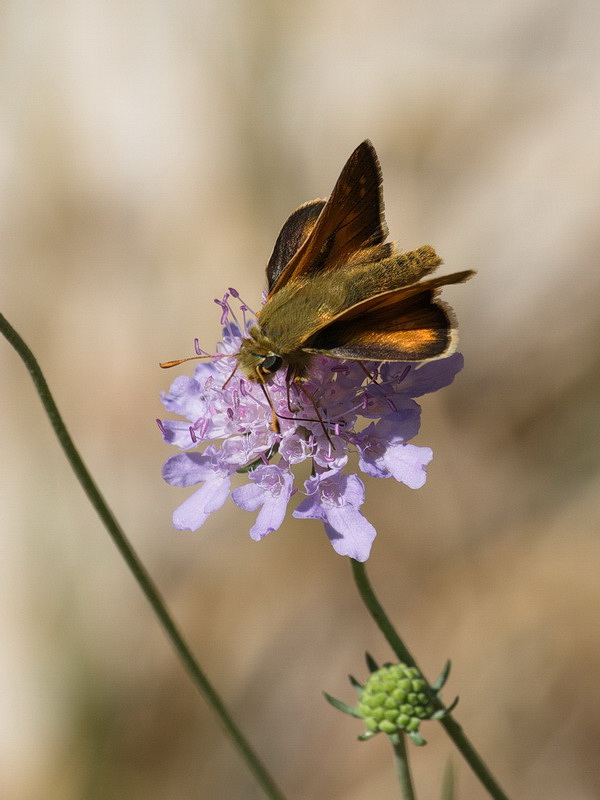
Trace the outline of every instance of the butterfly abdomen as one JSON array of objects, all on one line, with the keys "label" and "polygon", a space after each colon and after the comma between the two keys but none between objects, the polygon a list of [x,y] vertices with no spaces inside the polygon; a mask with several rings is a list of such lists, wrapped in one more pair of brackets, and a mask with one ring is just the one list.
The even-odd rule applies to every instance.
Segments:
[{"label": "butterfly abdomen", "polygon": [[365,262],[349,266],[345,272],[346,282],[346,308],[376,295],[416,283],[422,278],[437,268],[443,262],[432,247],[425,245],[416,250],[405,253],[398,253],[379,261],[371,262]]},{"label": "butterfly abdomen", "polygon": [[[260,315],[259,322],[261,333],[269,339],[275,352],[284,353],[298,348],[317,330],[326,325],[344,310],[379,294],[413,284],[435,269],[442,262],[432,247],[425,245],[413,251],[391,255],[381,260],[358,260],[339,269],[342,279],[333,271],[311,276],[310,281],[302,278],[291,281],[269,299]],[[364,251],[365,256],[377,257],[376,249]]]}]

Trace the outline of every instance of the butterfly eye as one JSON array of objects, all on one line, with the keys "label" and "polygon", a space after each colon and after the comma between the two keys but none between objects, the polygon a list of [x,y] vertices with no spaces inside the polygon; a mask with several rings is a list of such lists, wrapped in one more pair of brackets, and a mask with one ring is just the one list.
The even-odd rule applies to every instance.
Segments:
[{"label": "butterfly eye", "polygon": [[283,359],[277,355],[274,354],[267,356],[261,361],[260,368],[263,373],[267,374],[271,374],[275,372],[280,368],[283,363]]}]

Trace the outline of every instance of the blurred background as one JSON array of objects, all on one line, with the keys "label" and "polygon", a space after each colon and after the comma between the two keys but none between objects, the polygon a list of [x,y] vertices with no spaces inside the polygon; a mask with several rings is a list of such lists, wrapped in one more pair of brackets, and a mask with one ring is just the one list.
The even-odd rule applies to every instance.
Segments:
[{"label": "blurred background", "polygon": [[[383,662],[392,654],[357,599],[348,562],[333,552],[318,522],[292,520],[258,545],[247,536],[254,517],[228,502],[198,533],[172,531],[171,512],[189,492],[163,485],[160,465],[174,451],[163,443],[153,420],[164,413],[158,396],[185,367],[164,374],[157,362],[190,354],[194,336],[210,351],[219,336],[219,311],[212,301],[233,285],[255,306],[265,285],[264,268],[280,226],[294,207],[329,193],[350,151],[370,137],[382,160],[388,227],[404,248],[435,244],[449,271],[476,268],[477,279],[444,292],[459,316],[465,368],[451,387],[423,400],[423,424],[416,443],[435,449],[422,491],[368,479],[365,513],[380,532],[367,567],[382,601],[431,680],[449,657],[454,667],[444,698],[461,697],[456,715],[512,798],[591,800],[600,796],[599,581],[599,418],[600,7],[595,0],[308,1],[297,4],[245,0],[62,2],[7,0],[0,9],[0,192],[1,309],[37,354],[77,445],[208,673],[290,800],[366,800],[398,796],[387,740],[355,741],[362,725],[325,704],[322,689],[353,703],[347,672],[365,678],[364,650]],[[132,578],[68,469],[23,366],[7,343],[0,343],[2,443],[0,497],[0,796],[9,800],[262,798],[262,794],[183,671]],[[413,752],[414,777],[423,797],[436,797],[448,759],[455,764],[460,799],[486,796],[438,725],[423,727],[430,746]]]}]

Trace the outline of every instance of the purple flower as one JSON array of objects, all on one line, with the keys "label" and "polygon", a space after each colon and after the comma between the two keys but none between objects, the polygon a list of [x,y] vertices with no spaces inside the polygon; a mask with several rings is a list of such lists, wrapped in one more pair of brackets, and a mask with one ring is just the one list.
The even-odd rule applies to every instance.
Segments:
[{"label": "purple flower", "polygon": [[[172,522],[177,529],[197,530],[213,511],[221,507],[229,495],[241,509],[258,513],[249,535],[257,541],[281,526],[291,497],[298,492],[293,466],[309,460],[314,474],[303,485],[304,498],[293,513],[293,517],[320,519],[335,551],[361,561],[367,560],[376,531],[359,510],[364,500],[364,484],[348,467],[348,454],[358,452],[358,468],[368,476],[394,479],[412,488],[420,488],[426,480],[425,468],[433,456],[431,449],[407,443],[419,433],[420,409],[414,398],[451,383],[463,364],[461,354],[423,364],[355,362],[315,356],[301,386],[286,387],[284,368],[274,374],[266,387],[279,420],[279,433],[272,429],[272,411],[260,385],[246,380],[236,370],[236,353],[254,318],[246,319],[247,307],[239,306],[245,320],[238,323],[228,301],[238,293],[227,293],[219,304],[222,310],[223,339],[215,356],[197,364],[191,377],[178,376],[162,399],[166,409],[180,418],[158,422],[165,441],[184,451],[166,460],[162,475],[172,486],[200,487],[175,510]],[[245,482],[231,489],[232,479]]]},{"label": "purple flower", "polygon": [[250,530],[250,537],[256,540],[260,540],[269,533],[278,529],[283,521],[293,488],[293,476],[291,472],[276,465],[262,465],[252,471],[249,476],[251,483],[237,488],[232,492],[232,498],[237,505],[243,509],[250,511],[255,511],[262,506],[255,524]]},{"label": "purple flower", "polygon": [[376,530],[358,510],[364,501],[364,485],[358,476],[354,474],[348,475],[331,470],[316,475],[305,482],[307,498],[301,502],[293,513],[296,518],[312,518],[322,520],[327,534],[335,551],[342,555],[348,556],[360,561],[367,561],[372,543],[376,535]]}]

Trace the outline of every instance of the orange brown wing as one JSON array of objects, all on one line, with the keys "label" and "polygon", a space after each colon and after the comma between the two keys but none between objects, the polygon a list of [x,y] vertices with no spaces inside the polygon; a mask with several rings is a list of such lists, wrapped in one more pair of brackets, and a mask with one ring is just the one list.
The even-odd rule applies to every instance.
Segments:
[{"label": "orange brown wing", "polygon": [[266,269],[268,282],[268,287],[270,291],[281,273],[312,231],[326,201],[318,199],[305,204],[294,211],[284,224],[277,239]]},{"label": "orange brown wing", "polygon": [[367,140],[360,144],[349,158],[343,169],[330,197],[322,209],[311,231],[287,264],[270,283],[269,294],[275,293],[285,284],[303,276],[313,275],[336,268],[359,257],[360,252],[380,244],[386,239],[388,232],[384,216],[381,169],[373,145]]},{"label": "orange brown wing", "polygon": [[443,285],[464,282],[473,275],[473,271],[464,271],[376,295],[349,308],[313,335],[302,347],[307,352],[357,360],[392,361],[420,361],[452,353],[456,343],[455,322],[451,308],[437,300],[438,289]]}]

